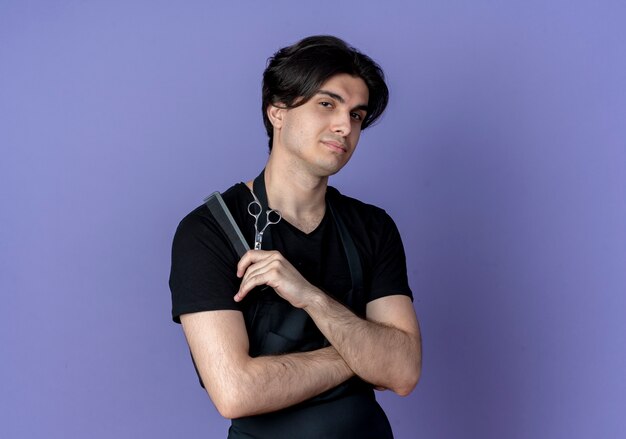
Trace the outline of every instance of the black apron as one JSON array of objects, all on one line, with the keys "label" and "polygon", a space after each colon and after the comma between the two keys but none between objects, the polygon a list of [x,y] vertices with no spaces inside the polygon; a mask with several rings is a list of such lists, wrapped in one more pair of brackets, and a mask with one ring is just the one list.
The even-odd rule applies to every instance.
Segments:
[{"label": "black apron", "polygon": [[[313,321],[305,311],[294,307],[275,293],[271,288],[263,287],[252,293],[257,300],[246,309],[246,319],[250,341],[250,356],[255,357],[261,355],[273,355],[291,352],[303,352],[321,348],[329,345],[328,341],[322,336],[314,337],[312,333],[319,333]],[[344,251],[347,257],[350,273],[352,288],[347,292],[343,301],[345,305],[358,314],[364,316],[366,309],[355,309],[354,298],[358,296],[363,287],[363,275],[361,262],[354,242],[341,218],[333,207],[331,200],[332,196],[327,195],[326,202],[327,208],[338,230]],[[254,180],[253,189],[263,212],[269,210],[264,179],[264,171]],[[268,227],[265,231],[263,237],[263,249],[267,250],[273,248],[271,231],[272,227]],[[258,224],[259,231],[265,224]],[[259,219],[265,218],[262,214]]]},{"label": "black apron", "polygon": [[[385,414],[375,400],[372,386],[357,377],[353,377],[340,385],[302,403],[273,413],[234,419],[227,439],[258,438],[330,438],[334,437],[351,438],[392,438],[391,428]],[[306,312],[294,307],[268,287],[260,287],[248,295],[255,298],[244,310],[247,329],[250,341],[250,356],[275,355],[286,353],[310,351],[326,347],[329,343]],[[343,298],[342,302],[359,316],[365,317],[365,303],[357,303],[363,288],[363,271],[361,261],[352,237],[333,203],[338,192],[329,187],[326,196],[326,206],[337,229],[349,266],[352,287]],[[253,190],[264,212],[269,209],[264,179],[264,171],[254,181]],[[263,234],[263,249],[272,249],[271,226]],[[258,224],[259,231],[265,224]]]}]

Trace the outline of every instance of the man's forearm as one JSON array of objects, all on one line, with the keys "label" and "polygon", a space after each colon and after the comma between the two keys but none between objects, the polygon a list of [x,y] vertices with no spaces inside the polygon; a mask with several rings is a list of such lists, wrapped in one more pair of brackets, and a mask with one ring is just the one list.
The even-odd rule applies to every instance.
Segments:
[{"label": "man's forearm", "polygon": [[218,410],[224,417],[234,418],[270,412],[294,405],[319,394],[342,383],[355,374],[333,346],[313,351],[272,356],[250,357],[248,339],[242,314],[237,311],[207,311],[181,315],[181,322],[194,359],[203,382],[210,397]]},{"label": "man's forearm", "polygon": [[348,365],[359,377],[379,387],[388,388],[401,395],[407,395],[415,386],[419,378],[421,366],[421,343],[419,333],[413,334],[394,327],[360,318],[344,306],[320,291],[311,303],[304,308],[313,319],[320,330],[337,350]]},{"label": "man's forearm", "polygon": [[308,352],[248,358],[236,374],[225,374],[230,383],[222,383],[226,386],[221,393],[222,398],[219,402],[214,400],[221,414],[229,419],[271,412],[294,405],[315,396],[344,382],[355,374],[332,346],[318,350]]},{"label": "man's forearm", "polygon": [[[249,402],[247,410],[248,414],[256,414],[273,411],[291,406],[315,396],[344,382],[354,374],[345,361],[332,346],[315,351],[271,356],[263,356],[250,359],[244,370],[246,386],[240,386],[244,393],[239,399],[241,403]],[[245,389],[249,384],[255,390],[251,391]]]}]

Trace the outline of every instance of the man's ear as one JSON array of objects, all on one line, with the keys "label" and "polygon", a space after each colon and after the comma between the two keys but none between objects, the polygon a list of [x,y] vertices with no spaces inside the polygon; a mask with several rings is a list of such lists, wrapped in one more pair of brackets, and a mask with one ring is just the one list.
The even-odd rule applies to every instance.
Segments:
[{"label": "man's ear", "polygon": [[269,119],[275,129],[282,128],[283,118],[285,113],[288,109],[281,103],[276,103],[274,104],[270,104],[267,108],[266,112]]}]

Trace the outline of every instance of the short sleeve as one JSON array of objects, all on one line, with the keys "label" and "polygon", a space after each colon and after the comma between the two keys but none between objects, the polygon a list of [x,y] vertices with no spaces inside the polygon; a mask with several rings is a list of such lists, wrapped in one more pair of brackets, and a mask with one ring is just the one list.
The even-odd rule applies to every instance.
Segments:
[{"label": "short sleeve", "polygon": [[233,297],[239,287],[240,280],[236,276],[236,266],[238,259],[224,233],[208,211],[202,212],[205,207],[201,206],[182,220],[177,228],[173,241],[169,283],[172,297],[172,317],[175,322],[180,323],[180,315],[187,313],[214,310],[240,310],[239,305],[234,301]]},{"label": "short sleeve", "polygon": [[371,278],[370,301],[386,296],[399,294],[409,296],[413,301],[413,296],[408,283],[405,252],[399,232],[393,220],[387,213],[383,211],[379,226],[380,234],[374,247]]}]

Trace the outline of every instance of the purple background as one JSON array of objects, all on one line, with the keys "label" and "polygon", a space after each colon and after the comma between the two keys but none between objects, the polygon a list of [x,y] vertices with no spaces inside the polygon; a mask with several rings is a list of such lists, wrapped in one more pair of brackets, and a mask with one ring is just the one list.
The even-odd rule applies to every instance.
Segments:
[{"label": "purple background", "polygon": [[171,321],[168,280],[171,239],[178,221],[211,192],[256,175],[266,160],[266,140],[260,115],[260,79],[268,55],[308,34],[332,32],[380,61],[389,79],[392,101],[381,123],[365,133],[352,163],[331,182],[346,193],[382,206],[394,217],[402,233],[424,339],[424,375],[414,394],[404,399],[388,393],[379,395],[399,438],[626,438],[626,30],[626,7],[623,1],[496,1],[308,2],[22,1],[0,2],[0,286],[3,316],[0,322],[0,429],[6,438],[224,437],[228,422],[221,419],[197,384],[181,329]]}]

